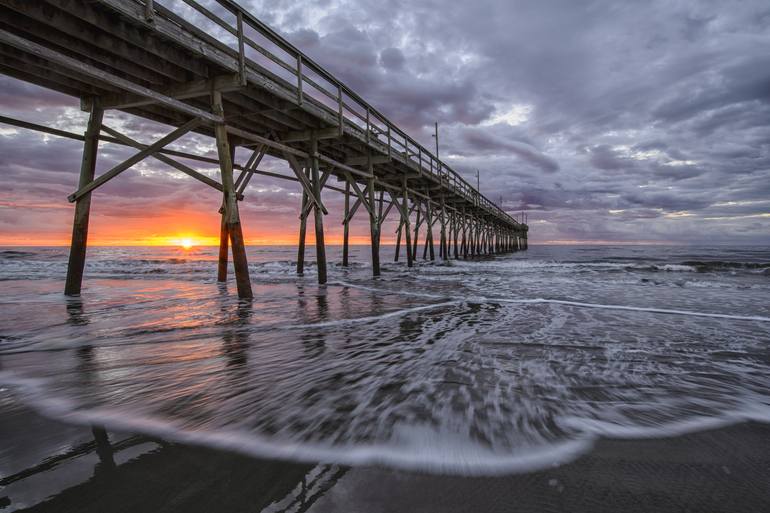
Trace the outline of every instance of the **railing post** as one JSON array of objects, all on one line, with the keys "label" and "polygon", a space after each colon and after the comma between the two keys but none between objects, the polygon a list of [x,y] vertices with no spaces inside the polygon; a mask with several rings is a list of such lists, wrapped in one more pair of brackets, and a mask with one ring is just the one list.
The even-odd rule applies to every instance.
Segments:
[{"label": "railing post", "polygon": [[303,86],[302,82],[303,82],[302,78],[303,74],[302,67],[302,55],[298,53],[297,58],[297,97],[298,105],[303,105]]},{"label": "railing post", "polygon": [[243,13],[239,10],[237,14],[237,31],[239,55],[239,81],[242,86],[247,85],[245,55],[244,40],[243,17]]},{"label": "railing post", "polygon": [[344,134],[344,127],[343,104],[343,97],[342,86],[338,84],[338,115],[339,135],[341,138]]},{"label": "railing post", "polygon": [[388,158],[391,158],[391,148],[392,144],[391,135],[391,128],[390,123],[387,123],[387,130],[388,150]]},{"label": "railing post", "polygon": [[148,22],[153,22],[154,20],[154,4],[153,0],[145,0],[145,20]]}]

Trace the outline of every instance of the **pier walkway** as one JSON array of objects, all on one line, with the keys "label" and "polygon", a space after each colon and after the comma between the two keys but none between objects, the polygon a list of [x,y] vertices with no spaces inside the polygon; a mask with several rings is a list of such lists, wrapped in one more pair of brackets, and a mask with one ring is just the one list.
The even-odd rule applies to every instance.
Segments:
[{"label": "pier walkway", "polygon": [[[440,258],[461,258],[526,249],[528,226],[515,220],[470,185],[461,176],[306,55],[232,0],[89,0],[0,0],[0,73],[80,98],[82,108],[91,113],[84,136],[0,116],[1,122],[85,141],[79,184],[68,200],[76,204],[66,294],[79,295],[85,262],[91,192],[145,158],[152,157],[222,192],[219,279],[225,281],[231,250],[239,297],[252,297],[238,203],[247,200],[247,187],[255,176],[263,175],[294,180],[302,189],[298,262],[298,272],[302,274],[307,221],[310,217],[315,234],[319,283],[327,281],[323,217],[329,213],[321,197],[322,190],[333,190],[345,195],[343,265],[348,265],[349,223],[356,213],[369,217],[373,275],[380,274],[380,233],[384,219],[393,214],[398,222],[396,260],[403,245],[406,264],[413,265],[422,235],[424,252],[434,258],[434,231]],[[172,126],[167,135],[146,146],[101,123],[106,109],[115,109]],[[191,131],[216,139],[218,159],[166,149],[168,145]],[[94,169],[100,140],[136,148],[136,154],[97,177]],[[286,160],[291,173],[288,177],[258,168],[265,154]],[[179,158],[219,164],[220,182],[180,162]],[[234,162],[235,147],[249,148],[251,156],[243,163]]]}]

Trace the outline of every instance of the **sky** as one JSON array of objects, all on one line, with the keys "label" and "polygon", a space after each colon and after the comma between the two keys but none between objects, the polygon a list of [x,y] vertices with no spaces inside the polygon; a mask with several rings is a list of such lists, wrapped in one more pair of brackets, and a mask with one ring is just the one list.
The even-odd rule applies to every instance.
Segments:
[{"label": "sky", "polygon": [[[357,0],[241,0],[245,7],[329,70],[426,147],[433,148],[433,122],[439,122],[440,157],[472,183],[479,168],[482,193],[513,215],[527,212],[531,242],[622,243],[770,244],[770,4],[766,0],[710,1],[671,0],[638,2],[603,1],[479,0],[468,2]],[[93,194],[90,240],[93,244],[177,243],[182,237],[215,244],[219,228],[220,194],[154,160],[145,160]],[[77,186],[82,143],[0,125],[0,244],[67,244],[70,236],[73,208],[65,199]],[[296,243],[300,191],[296,183],[255,177],[240,207],[247,243]],[[79,110],[79,100],[0,76],[0,112],[5,115],[82,133],[87,115]],[[110,111],[105,123],[143,141],[155,140],[171,128]],[[325,193],[330,213],[325,220],[328,242],[341,241],[342,196]],[[133,152],[107,143],[101,146],[97,172],[104,171]],[[203,154],[215,152],[210,139],[191,135],[176,146]],[[353,242],[369,243],[363,215],[353,228]],[[260,167],[286,173],[287,163],[269,159]],[[384,228],[383,243],[393,239],[392,223]],[[216,178],[216,170],[194,166]],[[238,151],[237,158],[242,163],[248,154]]]}]

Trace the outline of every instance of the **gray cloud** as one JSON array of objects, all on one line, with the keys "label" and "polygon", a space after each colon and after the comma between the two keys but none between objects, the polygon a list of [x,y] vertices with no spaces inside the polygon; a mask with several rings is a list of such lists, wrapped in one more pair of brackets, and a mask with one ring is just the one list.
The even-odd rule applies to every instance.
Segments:
[{"label": "gray cloud", "polygon": [[[558,0],[554,2],[483,0],[438,5],[435,1],[328,0],[290,1],[244,0],[256,15],[324,65],[430,149],[434,122],[439,121],[442,158],[473,183],[476,168],[481,169],[481,191],[513,212],[529,209],[534,240],[591,239],[770,243],[770,224],[764,214],[770,213],[770,27],[770,8],[764,0],[751,0],[730,4],[714,0],[630,2]],[[24,192],[43,204],[60,201],[76,182],[80,146],[75,141],[39,143],[40,136],[20,131],[0,135],[0,168],[16,188],[3,199]],[[8,115],[82,131],[85,118],[74,99],[0,77],[0,109]],[[296,222],[296,190],[286,183],[261,179],[244,206],[246,226],[260,227],[267,215],[288,223]],[[157,201],[141,190],[143,181],[151,180],[175,199],[208,197],[194,181],[168,178],[164,165],[148,161],[148,176],[133,171],[122,176],[103,193],[138,195],[140,207]],[[112,119],[139,138],[163,129],[148,121]],[[126,149],[109,149],[100,162],[106,165],[124,155]],[[31,175],[44,187],[24,185]]]}]

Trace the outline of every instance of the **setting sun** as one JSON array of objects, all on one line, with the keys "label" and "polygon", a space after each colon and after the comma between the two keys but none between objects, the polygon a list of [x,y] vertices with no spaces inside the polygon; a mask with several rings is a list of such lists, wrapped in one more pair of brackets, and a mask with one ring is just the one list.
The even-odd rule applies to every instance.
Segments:
[{"label": "setting sun", "polygon": [[180,245],[185,249],[190,249],[193,245],[193,244],[192,240],[188,239],[183,239],[180,241]]}]

